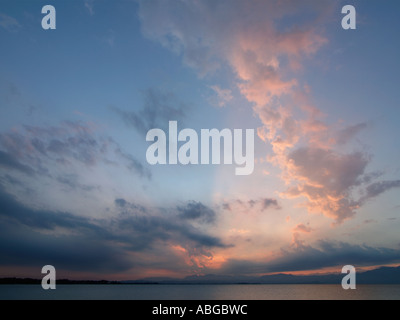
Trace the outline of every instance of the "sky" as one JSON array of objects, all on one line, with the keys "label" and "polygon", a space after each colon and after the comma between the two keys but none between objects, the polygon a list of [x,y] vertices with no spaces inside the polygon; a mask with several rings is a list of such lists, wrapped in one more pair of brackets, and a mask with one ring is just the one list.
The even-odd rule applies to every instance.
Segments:
[{"label": "sky", "polygon": [[[352,265],[359,269],[400,264],[400,165],[398,76],[400,72],[399,3],[393,1],[249,0],[127,0],[19,1],[0,0],[0,277],[41,277],[41,266],[54,265],[58,277],[73,279],[133,280],[148,277],[181,277],[207,274],[252,276],[276,273],[299,273],[340,272],[343,265]],[[153,142],[145,140],[148,131],[155,128],[163,129],[168,137],[169,121],[177,121],[178,131],[189,127],[200,134],[202,129],[254,129],[254,171],[248,175],[235,175],[236,164],[149,164],[145,152]],[[343,30],[341,8],[349,3],[356,8],[356,29]],[[49,3],[56,9],[56,29],[43,30],[41,8]]]}]

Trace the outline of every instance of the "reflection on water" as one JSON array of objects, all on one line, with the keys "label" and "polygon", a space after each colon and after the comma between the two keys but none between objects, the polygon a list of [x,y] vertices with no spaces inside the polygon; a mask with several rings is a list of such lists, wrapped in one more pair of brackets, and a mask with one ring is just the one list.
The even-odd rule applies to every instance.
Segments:
[{"label": "reflection on water", "polygon": [[127,284],[125,285],[57,285],[56,290],[43,290],[40,285],[0,285],[0,299],[21,299],[25,300],[44,299],[75,299],[80,300],[84,299],[131,300],[253,300],[317,300],[325,299],[338,300],[356,299],[360,300],[381,299],[387,300],[400,299],[400,285],[357,285],[357,290],[345,290],[339,285],[317,285],[313,284],[307,285],[275,285],[267,285],[263,284],[255,285],[247,285],[243,284],[237,285],[135,285]]}]

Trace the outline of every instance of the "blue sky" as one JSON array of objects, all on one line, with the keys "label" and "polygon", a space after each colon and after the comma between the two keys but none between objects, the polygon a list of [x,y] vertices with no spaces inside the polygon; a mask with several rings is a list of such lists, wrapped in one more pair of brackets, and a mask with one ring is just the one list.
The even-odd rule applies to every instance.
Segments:
[{"label": "blue sky", "polygon": [[[81,0],[52,2],[56,10],[56,30],[43,30],[41,8],[47,1],[3,1],[0,5],[0,192],[1,228],[4,232],[0,276],[40,276],[41,266],[53,263],[64,277],[132,279],[148,276],[218,273],[264,274],[270,272],[310,272],[341,269],[340,265],[351,264],[361,268],[398,264],[400,259],[398,228],[400,173],[398,162],[400,155],[398,138],[399,96],[397,77],[399,73],[398,4],[394,2],[353,1],[357,14],[357,30],[341,29],[343,1],[120,1]],[[149,165],[146,160],[146,132],[155,126],[166,129],[170,120],[177,120],[179,129],[255,129],[255,170],[250,176],[235,176],[235,165]],[[298,259],[302,253],[312,261],[304,268]],[[75,248],[81,240],[89,245]],[[85,257],[93,257],[93,265]]]}]

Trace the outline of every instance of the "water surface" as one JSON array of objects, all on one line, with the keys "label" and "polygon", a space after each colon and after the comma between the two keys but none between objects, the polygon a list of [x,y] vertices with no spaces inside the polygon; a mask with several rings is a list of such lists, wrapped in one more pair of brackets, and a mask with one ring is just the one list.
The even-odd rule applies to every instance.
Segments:
[{"label": "water surface", "polygon": [[332,300],[368,300],[372,299],[385,300],[400,300],[400,285],[358,285],[356,290],[345,290],[339,285],[323,285],[313,284],[307,285],[299,284],[295,285],[285,284],[281,285],[275,284],[257,284],[248,285],[244,284],[220,285],[165,285],[132,284],[100,285],[85,285],[78,284],[74,285],[57,285],[56,290],[43,290],[40,285],[0,285],[0,299],[34,300],[41,299],[52,299],[67,300],[71,299],[84,300],[88,299],[99,300],[211,300],[319,300],[327,299]]}]

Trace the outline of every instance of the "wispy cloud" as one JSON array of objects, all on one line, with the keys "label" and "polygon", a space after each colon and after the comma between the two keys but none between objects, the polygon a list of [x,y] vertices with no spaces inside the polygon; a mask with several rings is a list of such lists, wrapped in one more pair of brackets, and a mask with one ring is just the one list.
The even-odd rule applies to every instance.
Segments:
[{"label": "wispy cloud", "polygon": [[28,166],[22,164],[12,155],[6,152],[4,152],[0,150],[0,166],[7,169],[12,169],[20,171],[29,175],[32,175],[34,172],[34,170]]},{"label": "wispy cloud", "polygon": [[383,181],[380,181],[369,184],[366,188],[366,192],[365,196],[360,199],[360,203],[362,203],[370,199],[374,198],[387,191],[395,188],[399,188],[400,186],[400,180],[387,180]]},{"label": "wispy cloud", "polygon": [[91,16],[93,16],[95,12],[94,11],[94,0],[84,0],[84,5],[85,7],[88,11]]},{"label": "wispy cloud", "polygon": [[3,13],[0,13],[0,26],[6,30],[10,32],[14,32],[19,30],[22,26],[21,25],[15,18],[10,16]]},{"label": "wispy cloud", "polygon": [[225,107],[233,98],[232,91],[229,89],[223,89],[218,86],[218,85],[214,85],[209,87],[214,91],[214,95],[213,95],[208,99],[211,104],[218,107]]},{"label": "wispy cloud", "polygon": [[158,128],[167,129],[169,120],[175,120],[181,123],[184,118],[185,118],[188,107],[188,105],[182,102],[172,93],[165,93],[155,88],[151,88],[144,91],[144,105],[139,111],[130,111],[122,110],[117,107],[111,107],[112,110],[118,114],[125,123],[127,125],[135,129],[140,133],[144,135],[152,128]]},{"label": "wispy cloud", "polygon": [[[40,175],[45,175],[49,177],[56,175],[64,174],[63,178],[57,181],[66,183],[65,177],[77,174],[71,171],[75,164],[79,167],[94,167],[98,165],[116,164],[142,177],[149,179],[151,176],[150,172],[139,160],[122,149],[120,145],[112,138],[99,135],[95,132],[94,126],[78,122],[64,121],[58,126],[27,126],[7,132],[0,133],[0,165],[32,175],[36,173]],[[108,160],[111,155],[117,162]],[[55,170],[58,172],[51,172]]]},{"label": "wispy cloud", "polygon": [[368,123],[363,122],[358,124],[352,125],[340,130],[337,134],[337,141],[335,141],[339,144],[344,144],[350,141],[360,132],[368,127]]}]

